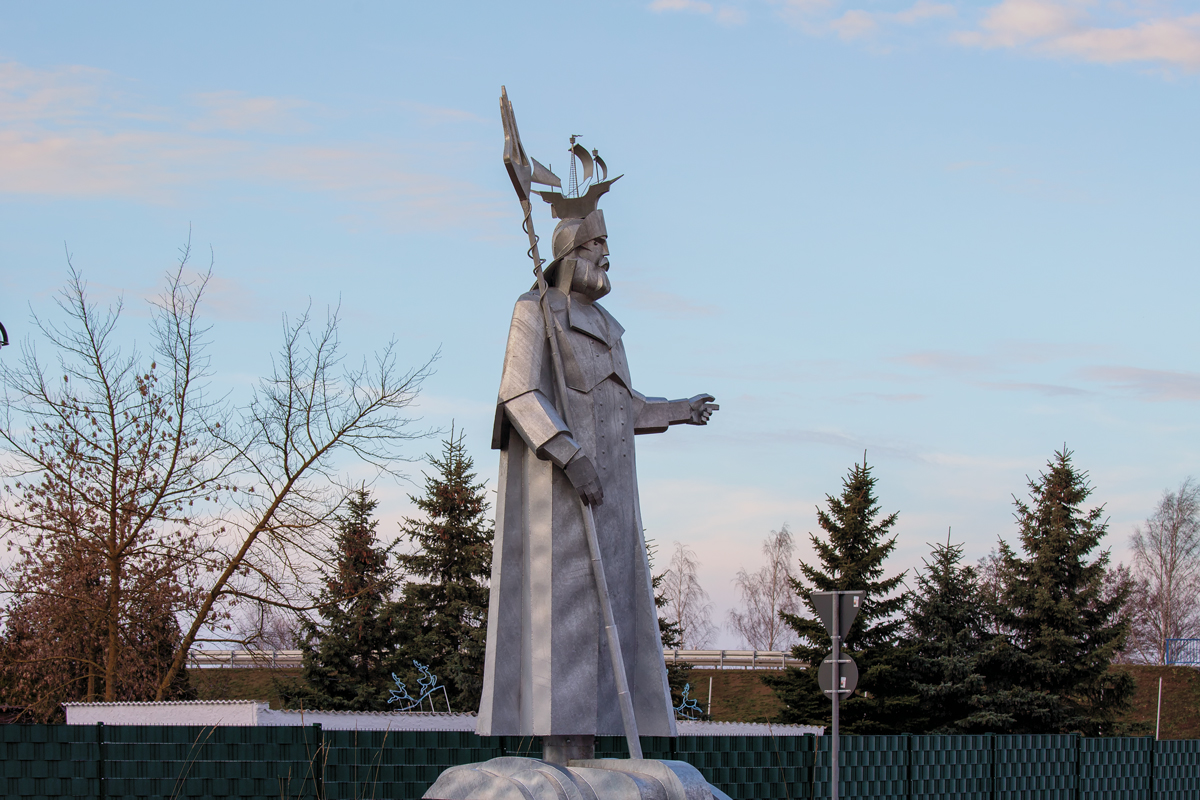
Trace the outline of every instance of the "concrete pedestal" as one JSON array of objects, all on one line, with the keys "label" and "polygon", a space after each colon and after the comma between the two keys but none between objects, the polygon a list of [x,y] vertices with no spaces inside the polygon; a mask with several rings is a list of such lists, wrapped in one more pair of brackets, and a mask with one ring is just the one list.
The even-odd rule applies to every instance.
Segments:
[{"label": "concrete pedestal", "polygon": [[543,736],[543,760],[556,765],[566,766],[572,760],[594,759],[595,753],[595,737],[591,735]]},{"label": "concrete pedestal", "polygon": [[[642,759],[573,759],[564,765],[530,758],[506,757],[483,762],[452,767],[444,771],[424,795],[424,800],[731,800],[722,791],[710,785],[696,769],[685,762]],[[565,746],[574,747],[583,745],[576,741]]]}]

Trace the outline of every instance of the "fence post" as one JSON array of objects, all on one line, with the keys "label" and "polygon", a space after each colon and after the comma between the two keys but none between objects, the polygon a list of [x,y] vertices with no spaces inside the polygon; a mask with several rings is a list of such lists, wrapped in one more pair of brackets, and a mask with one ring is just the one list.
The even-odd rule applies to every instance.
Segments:
[{"label": "fence post", "polygon": [[991,792],[990,792],[992,800],[995,800],[997,796],[996,759],[996,734],[992,733],[984,734],[988,737],[990,744],[988,761]]},{"label": "fence post", "polygon": [[820,749],[818,737],[812,734],[805,734],[806,738],[810,741],[812,755],[810,761],[810,797],[816,800],[817,795],[816,790],[818,762]]},{"label": "fence post", "polygon": [[1150,800],[1154,800],[1157,796],[1158,751],[1159,751],[1159,740],[1151,740],[1150,775],[1150,790],[1149,794]]},{"label": "fence post", "polygon": [[1081,800],[1084,795],[1084,734],[1076,733],[1075,736],[1075,800]]},{"label": "fence post", "polygon": [[321,723],[313,723],[313,728],[317,744],[317,748],[313,761],[314,781],[317,800],[326,800],[327,797],[324,784],[326,757]]},{"label": "fence post", "polygon": [[104,742],[104,722],[97,722],[97,769],[98,795],[101,800],[105,800],[107,796],[105,782],[105,772],[106,750]]},{"label": "fence post", "polygon": [[905,788],[906,797],[911,800],[913,793],[913,773],[912,764],[913,742],[914,734],[905,734],[906,740],[906,790]]}]

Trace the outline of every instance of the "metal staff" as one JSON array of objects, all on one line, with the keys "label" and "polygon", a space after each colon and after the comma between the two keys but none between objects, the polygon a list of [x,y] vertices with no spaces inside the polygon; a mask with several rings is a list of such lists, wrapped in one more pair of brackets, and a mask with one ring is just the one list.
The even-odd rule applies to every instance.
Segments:
[{"label": "metal staff", "polygon": [[[550,343],[552,369],[556,392],[555,405],[569,429],[573,429],[561,355],[556,334],[559,327],[551,311],[547,295],[548,287],[545,279],[533,225],[530,186],[533,181],[554,185],[559,183],[550,172],[534,159],[527,156],[521,143],[511,103],[503,85],[500,104],[505,137],[503,160],[520,201],[524,217],[523,229],[528,235],[530,246],[528,253],[533,262],[546,336]],[[583,499],[579,498],[591,560],[592,569],[610,653],[620,709],[631,758],[639,759],[643,756],[619,638],[607,585],[592,508]]]}]

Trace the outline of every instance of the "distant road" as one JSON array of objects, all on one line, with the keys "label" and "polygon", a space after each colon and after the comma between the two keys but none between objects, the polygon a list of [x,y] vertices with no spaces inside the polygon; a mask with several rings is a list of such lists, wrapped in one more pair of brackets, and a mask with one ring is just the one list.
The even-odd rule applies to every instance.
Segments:
[{"label": "distant road", "polygon": [[[786,667],[805,667],[805,662],[778,651],[736,650],[691,650],[669,649],[664,651],[664,658],[668,664],[685,663],[698,668],[727,669],[782,669]],[[193,650],[189,655],[188,666],[194,668],[245,668],[256,667],[297,668],[302,666],[302,650]]]}]

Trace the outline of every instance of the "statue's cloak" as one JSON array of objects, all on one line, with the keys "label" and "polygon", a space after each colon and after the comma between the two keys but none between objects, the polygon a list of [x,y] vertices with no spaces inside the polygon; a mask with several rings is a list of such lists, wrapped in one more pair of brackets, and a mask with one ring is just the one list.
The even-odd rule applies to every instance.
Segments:
[{"label": "statue's cloak", "polygon": [[548,292],[563,360],[572,429],[555,410],[550,351],[536,291],[519,298],[511,323],[492,444],[501,451],[484,679],[477,729],[479,735],[622,735],[624,731],[578,495],[562,468],[578,448],[592,460],[604,489],[603,504],[594,507],[596,530],[640,735],[676,736],[640,511],[634,452],[634,434],[663,431],[682,413],[679,404],[633,392],[618,322],[599,305],[552,288]]}]

